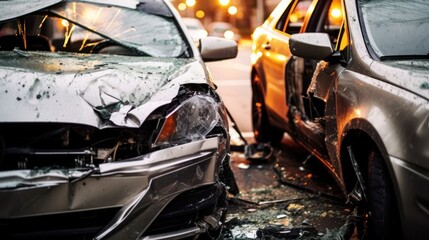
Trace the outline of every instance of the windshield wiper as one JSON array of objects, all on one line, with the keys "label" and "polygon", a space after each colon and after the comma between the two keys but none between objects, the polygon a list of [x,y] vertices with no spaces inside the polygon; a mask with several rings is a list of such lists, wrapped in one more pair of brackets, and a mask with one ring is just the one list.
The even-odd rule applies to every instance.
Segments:
[{"label": "windshield wiper", "polygon": [[381,55],[380,60],[410,60],[425,59],[429,59],[429,54],[425,54],[427,55],[392,55],[382,56]]},{"label": "windshield wiper", "polygon": [[54,11],[50,10],[48,10],[48,12],[58,17],[66,20],[86,30],[96,34],[114,43],[131,50],[132,51],[140,55],[145,56],[152,56],[152,55],[139,49],[138,47],[134,46],[131,44],[121,41],[120,41],[109,36],[92,29],[85,26],[69,18],[65,17],[58,13]]}]

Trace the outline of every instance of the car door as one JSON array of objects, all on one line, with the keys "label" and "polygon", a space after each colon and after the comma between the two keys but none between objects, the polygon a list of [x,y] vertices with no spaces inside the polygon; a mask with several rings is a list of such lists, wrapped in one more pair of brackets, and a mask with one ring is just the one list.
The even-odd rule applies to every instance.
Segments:
[{"label": "car door", "polygon": [[[286,67],[286,75],[287,83],[286,90],[288,97],[287,102],[289,106],[287,115],[289,119],[293,119],[291,122],[293,135],[317,156],[322,159],[328,159],[327,149],[325,143],[326,137],[326,119],[325,112],[329,91],[333,82],[331,79],[335,73],[333,70],[318,74],[319,78],[316,82],[313,75],[316,67],[317,61],[293,56],[289,61]],[[343,19],[341,8],[341,0],[330,0],[328,1],[319,1],[313,10],[312,15],[305,24],[304,32],[325,32],[330,35],[333,46],[335,46]]]},{"label": "car door", "polygon": [[291,34],[300,32],[304,22],[306,15],[312,4],[313,0],[296,0],[291,2],[285,10],[280,18],[274,26],[270,34],[268,34],[262,45],[263,51],[262,56],[263,68],[266,84],[266,90],[265,103],[268,111],[273,113],[269,115],[279,118],[279,122],[283,123],[287,121],[287,117],[288,107],[286,103],[286,91],[285,91],[287,79],[285,81],[285,67],[291,56],[289,48],[289,39]]}]

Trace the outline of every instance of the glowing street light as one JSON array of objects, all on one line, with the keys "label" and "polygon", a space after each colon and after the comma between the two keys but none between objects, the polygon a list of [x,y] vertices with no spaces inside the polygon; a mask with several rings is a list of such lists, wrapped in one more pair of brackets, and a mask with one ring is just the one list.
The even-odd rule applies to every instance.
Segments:
[{"label": "glowing street light", "polygon": [[196,13],[196,17],[202,19],[200,18],[204,18],[205,14],[205,12],[201,10],[198,10]]},{"label": "glowing street light", "polygon": [[335,8],[331,10],[330,15],[335,18],[340,18],[342,14],[340,9],[336,8]]},{"label": "glowing street light", "polygon": [[186,0],[186,5],[190,7],[191,7],[195,6],[196,2],[196,0]]},{"label": "glowing street light", "polygon": [[187,6],[185,3],[181,3],[178,5],[178,9],[181,11],[182,11],[186,10]]},{"label": "glowing street light", "polygon": [[223,6],[225,6],[229,5],[230,1],[231,0],[219,0],[219,4]]},{"label": "glowing street light", "polygon": [[228,13],[231,15],[236,15],[238,11],[237,7],[233,6],[230,6],[228,9]]}]

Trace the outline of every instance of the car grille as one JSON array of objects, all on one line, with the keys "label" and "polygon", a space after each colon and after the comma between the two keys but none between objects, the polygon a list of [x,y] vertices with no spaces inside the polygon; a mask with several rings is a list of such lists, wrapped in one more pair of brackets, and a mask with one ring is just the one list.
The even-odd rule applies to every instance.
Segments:
[{"label": "car grille", "polygon": [[[77,124],[45,123],[37,123],[31,124],[21,123],[19,124],[0,124],[0,171],[49,168],[54,168],[58,169],[87,167],[107,162],[131,158],[148,151],[148,137],[151,135],[143,127],[137,130],[124,129],[120,128],[108,128],[100,130],[92,127]],[[115,159],[111,158],[114,154]]]}]

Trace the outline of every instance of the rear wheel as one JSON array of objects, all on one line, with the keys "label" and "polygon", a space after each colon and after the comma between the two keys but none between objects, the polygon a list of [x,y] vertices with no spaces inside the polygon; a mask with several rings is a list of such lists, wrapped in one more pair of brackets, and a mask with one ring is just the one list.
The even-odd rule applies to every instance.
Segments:
[{"label": "rear wheel", "polygon": [[279,144],[283,136],[283,130],[280,129],[273,126],[269,123],[268,117],[265,106],[264,97],[260,85],[260,79],[258,75],[254,75],[252,83],[252,120],[254,137],[257,142],[262,143],[270,142],[273,144]]}]

